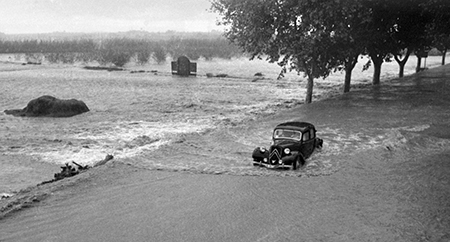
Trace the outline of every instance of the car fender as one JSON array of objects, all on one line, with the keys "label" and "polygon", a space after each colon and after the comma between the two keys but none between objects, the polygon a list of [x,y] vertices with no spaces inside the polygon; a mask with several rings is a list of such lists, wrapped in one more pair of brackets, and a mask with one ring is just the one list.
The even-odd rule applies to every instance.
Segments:
[{"label": "car fender", "polygon": [[256,147],[258,148],[255,148],[252,154],[252,157],[254,160],[261,161],[265,158],[269,159],[269,151],[267,149],[263,149],[266,151],[262,152],[261,151],[261,147]]},{"label": "car fender", "polygon": [[298,151],[291,151],[291,155],[294,156],[295,160],[299,154],[300,155],[302,154]]},{"label": "car fender", "polygon": [[306,161],[306,158],[305,160],[304,156],[301,152],[295,151],[293,152],[292,153],[292,157],[293,155],[296,161],[298,158],[301,164],[299,165],[303,165]]},{"label": "car fender", "polygon": [[290,155],[282,157],[283,163],[288,164],[292,164],[297,159],[299,155],[302,155],[297,151],[292,151]]}]

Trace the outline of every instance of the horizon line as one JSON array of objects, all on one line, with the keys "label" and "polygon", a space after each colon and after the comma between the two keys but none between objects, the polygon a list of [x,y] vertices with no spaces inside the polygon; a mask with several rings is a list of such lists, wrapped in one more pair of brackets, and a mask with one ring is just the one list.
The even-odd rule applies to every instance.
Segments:
[{"label": "horizon line", "polygon": [[121,33],[134,32],[138,32],[152,34],[176,33],[221,33],[225,32],[221,30],[197,31],[184,31],[174,30],[158,31],[136,30],[127,30],[127,31],[105,32],[98,31],[88,32],[79,32],[75,31],[71,32],[62,31],[44,32],[34,33],[30,32],[26,33],[5,33],[0,31],[0,35],[10,35],[8,36],[17,35],[36,35],[57,34],[114,34]]}]

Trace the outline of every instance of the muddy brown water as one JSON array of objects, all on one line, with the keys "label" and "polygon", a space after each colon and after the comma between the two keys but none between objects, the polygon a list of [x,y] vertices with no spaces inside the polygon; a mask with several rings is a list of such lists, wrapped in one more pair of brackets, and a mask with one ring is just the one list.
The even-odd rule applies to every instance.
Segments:
[{"label": "muddy brown water", "polygon": [[[199,73],[210,72],[228,73],[234,78],[207,78],[203,75],[193,78],[177,78],[169,74],[165,65],[151,66],[131,66],[131,68],[147,68],[157,70],[156,75],[152,73],[109,72],[84,70],[81,66],[47,65],[22,65],[18,63],[2,62],[0,67],[1,95],[0,104],[2,110],[22,108],[31,100],[42,95],[51,95],[64,99],[76,98],[84,101],[92,111],[75,117],[62,119],[51,119],[17,118],[0,113],[0,163],[4,169],[0,170],[0,192],[10,193],[52,178],[59,166],[72,161],[85,165],[90,165],[102,159],[108,154],[152,169],[175,170],[190,170],[198,172],[261,175],[287,175],[298,176],[302,173],[283,173],[254,169],[249,160],[251,150],[258,146],[268,146],[272,128],[276,122],[245,133],[232,127],[300,105],[304,98],[304,81],[295,73],[289,73],[284,80],[276,80],[280,67],[262,61],[234,60],[226,61],[218,60],[207,62],[199,62]],[[330,156],[346,149],[362,149],[380,144],[386,137],[391,137],[396,131],[382,130],[381,136],[331,128],[313,120],[320,128],[319,133],[329,140],[322,152],[313,156],[306,172],[313,174],[320,167],[320,173],[332,173],[337,167]],[[326,80],[318,80],[315,84],[314,97],[316,101],[329,95],[339,94],[342,81],[342,73],[335,73]],[[367,85],[371,73],[354,71],[354,90]],[[208,145],[188,141],[182,145],[186,135],[211,137]],[[211,161],[183,159],[186,152],[207,157],[211,152],[216,155]],[[398,71],[396,64],[385,63],[382,77],[390,77]],[[231,148],[216,145],[221,138],[236,144]],[[182,150],[165,154],[172,142]],[[176,156],[176,160],[164,161],[166,155]],[[428,62],[438,64],[441,58],[436,57]],[[253,76],[257,71],[265,75],[258,79]],[[410,63],[407,70],[413,70],[414,65]],[[152,153],[162,146],[162,151]],[[230,129],[220,129],[226,126]]]},{"label": "muddy brown water", "polygon": [[[450,114],[448,105],[450,100],[449,84],[446,80],[447,76],[446,67],[443,67],[403,79],[395,79],[378,87],[369,87],[358,90],[354,90],[350,93],[311,104],[290,109],[281,113],[262,115],[258,118],[251,118],[231,126],[212,130],[180,139],[171,146],[164,147],[150,155],[137,160],[140,165],[155,169],[161,169],[169,164],[170,170],[184,170],[208,173],[223,173],[249,175],[304,176],[329,175],[340,169],[342,165],[348,164],[348,156],[360,152],[369,152],[380,149],[389,156],[397,156],[406,159],[418,156],[422,156],[446,149],[450,143],[448,139]],[[324,147],[312,156],[302,170],[282,172],[248,166],[248,160],[255,145],[269,147],[272,129],[278,123],[291,120],[307,121],[316,125],[318,136],[324,140]]]},{"label": "muddy brown water", "polygon": [[[135,159],[125,158],[76,177],[36,188],[12,198],[10,203],[24,204],[23,209],[0,220],[0,236],[6,241],[97,241],[101,240],[116,241],[318,241],[450,241],[450,151],[449,147],[450,89],[450,66],[444,66],[413,76],[391,81],[379,87],[368,87],[331,99],[291,108],[282,112],[262,114],[193,134],[180,135],[172,145],[162,147],[145,158]],[[298,119],[314,123],[325,142],[323,150],[312,157],[304,169],[297,171],[275,171],[243,165],[254,144],[268,144],[271,130],[279,122]]]},{"label": "muddy brown water", "polygon": [[[52,178],[59,166],[72,161],[85,165],[91,165],[95,162],[101,160],[108,154],[114,155],[116,159],[131,157],[138,157],[177,140],[187,133],[199,133],[222,124],[238,121],[262,112],[275,112],[277,105],[288,106],[295,105],[301,96],[294,92],[300,88],[298,82],[292,80],[278,81],[263,79],[253,83],[251,79],[235,78],[208,78],[202,77],[180,78],[164,72],[131,74],[127,71],[121,72],[91,71],[72,66],[43,65],[31,68],[16,64],[4,64],[0,73],[1,84],[0,95],[0,105],[2,109],[0,116],[0,163],[3,168],[0,172],[0,193],[10,193]],[[2,110],[24,108],[29,101],[43,95],[52,95],[64,99],[76,98],[84,101],[92,111],[69,118],[20,118],[7,115]]]}]

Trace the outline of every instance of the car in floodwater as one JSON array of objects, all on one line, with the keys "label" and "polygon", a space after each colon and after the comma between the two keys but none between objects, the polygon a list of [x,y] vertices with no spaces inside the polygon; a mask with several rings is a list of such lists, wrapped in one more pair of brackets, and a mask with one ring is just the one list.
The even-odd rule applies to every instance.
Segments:
[{"label": "car in floodwater", "polygon": [[299,167],[305,165],[307,158],[311,156],[315,149],[322,148],[323,144],[323,140],[316,137],[316,129],[311,123],[294,121],[292,122],[288,122],[282,123],[276,126],[273,132],[271,145],[269,149],[262,147],[257,147],[253,152],[252,156],[254,166],[263,166],[269,168],[291,168],[295,170]]}]

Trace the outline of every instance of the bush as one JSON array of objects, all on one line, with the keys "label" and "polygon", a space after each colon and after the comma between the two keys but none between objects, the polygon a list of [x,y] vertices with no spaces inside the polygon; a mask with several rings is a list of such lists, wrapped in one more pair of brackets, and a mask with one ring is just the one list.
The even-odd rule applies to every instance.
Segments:
[{"label": "bush", "polygon": [[143,49],[139,51],[138,50],[137,57],[137,62],[141,65],[142,65],[146,64],[149,60],[151,55],[151,51],[147,49]]},{"label": "bush", "polygon": [[96,59],[95,52],[81,52],[83,53],[78,53],[76,56],[76,60],[79,61],[84,62],[82,63],[87,63],[92,61]]},{"label": "bush", "polygon": [[44,58],[44,56],[42,54],[38,53],[27,53],[25,56],[25,60],[28,62],[38,63],[42,63],[42,61]]},{"label": "bush", "polygon": [[136,58],[136,62],[142,65],[147,63],[151,57],[158,63],[164,63],[169,55],[175,58],[185,55],[192,60],[196,60],[202,57],[208,60],[215,58],[228,58],[241,56],[242,52],[236,46],[229,44],[228,40],[222,37],[212,37],[207,34],[204,36],[198,34],[185,36],[181,36],[166,34],[156,34],[152,36],[142,37],[138,39],[125,37],[121,38],[114,37],[90,39],[70,40],[57,40],[53,41],[47,40],[0,40],[0,53],[21,53],[28,54],[27,60],[32,61],[39,61],[35,53],[44,53],[47,60],[52,63],[72,63],[76,61],[90,62],[88,61],[96,60],[103,64],[111,63],[117,66],[123,66],[129,61],[132,56]]},{"label": "bush", "polygon": [[167,53],[165,49],[160,45],[159,45],[155,47],[153,55],[153,59],[159,64],[164,63],[166,61]]},{"label": "bush", "polygon": [[108,49],[101,49],[99,52],[99,57],[98,61],[102,64],[104,65],[110,63],[111,63],[118,67],[122,67],[127,63],[128,63],[132,55],[131,56],[130,52],[120,50]]},{"label": "bush", "polygon": [[436,48],[432,48],[429,52],[428,55],[431,56],[442,56],[442,52],[440,51]]},{"label": "bush", "polygon": [[133,48],[133,42],[126,39],[109,39],[100,44],[98,50],[97,59],[100,64],[106,64],[111,63],[118,67],[123,67],[127,63],[128,63],[135,52]]}]

